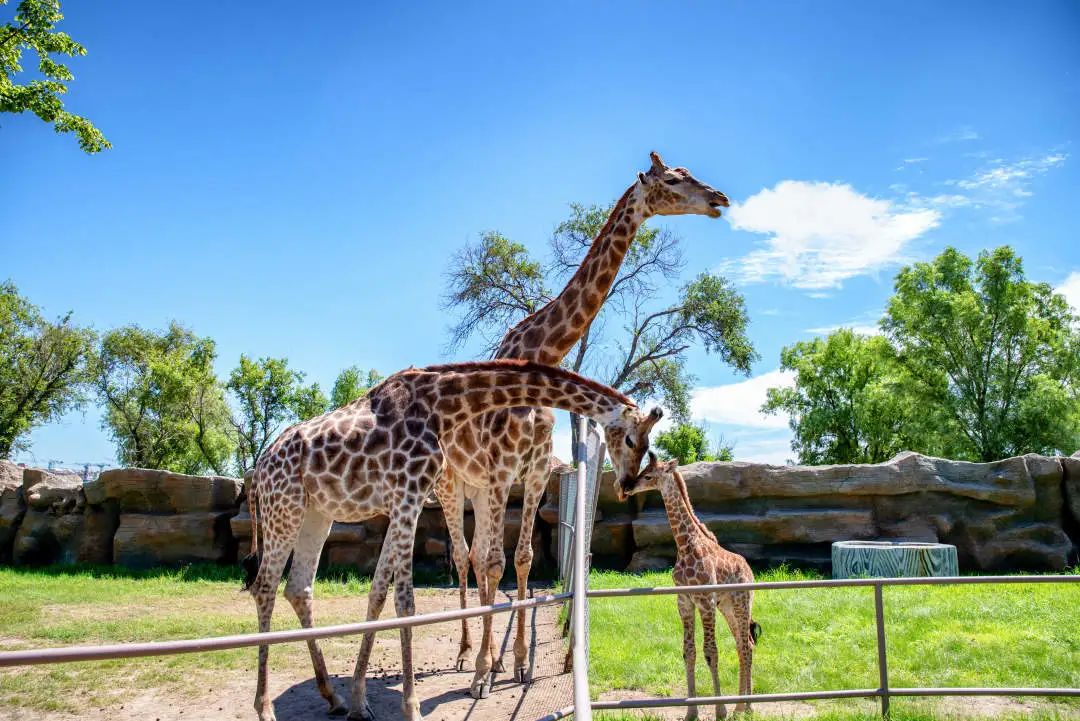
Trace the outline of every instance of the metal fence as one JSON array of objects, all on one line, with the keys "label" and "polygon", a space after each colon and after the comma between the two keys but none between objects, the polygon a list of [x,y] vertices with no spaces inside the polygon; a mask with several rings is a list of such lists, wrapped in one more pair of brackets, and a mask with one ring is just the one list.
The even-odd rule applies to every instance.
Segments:
[{"label": "metal fence", "polygon": [[[744,702],[757,703],[855,698],[879,698],[883,716],[888,717],[891,698],[924,696],[1080,696],[1080,688],[895,688],[890,686],[884,613],[884,586],[924,585],[1080,583],[1080,576],[994,576],[939,578],[882,578],[752,583],[671,587],[588,590],[587,568],[588,538],[592,524],[574,524],[570,529],[573,548],[573,592],[547,595],[525,600],[478,607],[333,626],[200,639],[0,652],[0,667],[116,659],[213,651],[344,636],[430,624],[561,603],[573,599],[571,636],[574,682],[574,705],[554,711],[540,721],[553,721],[574,714],[579,721],[590,721],[592,710],[607,710],[709,705]],[[587,622],[587,599],[624,598],[637,596],[751,590],[809,589],[840,587],[872,587],[874,597],[878,678],[878,687],[870,688],[783,693],[591,702],[588,689]],[[574,493],[574,519],[593,518],[586,505],[586,493]],[[588,463],[579,463],[575,488],[588,488]],[[601,446],[590,449],[602,464],[603,455]],[[590,437],[583,428],[581,440]]]}]

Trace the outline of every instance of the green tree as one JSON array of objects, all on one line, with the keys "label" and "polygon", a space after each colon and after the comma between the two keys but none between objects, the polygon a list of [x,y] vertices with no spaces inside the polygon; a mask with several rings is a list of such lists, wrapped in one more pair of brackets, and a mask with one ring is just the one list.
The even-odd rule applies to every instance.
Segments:
[{"label": "green tree", "polygon": [[0,283],[0,458],[7,458],[14,452],[27,449],[29,432],[34,428],[55,419],[83,403],[89,363],[93,353],[94,336],[91,331],[74,327],[70,313],[53,322],[46,320],[39,309],[18,293],[17,288],[10,282]]},{"label": "green tree", "polygon": [[252,468],[261,454],[274,438],[284,424],[313,417],[326,411],[329,402],[316,383],[306,387],[303,383],[304,374],[289,368],[286,358],[263,358],[256,361],[242,354],[238,366],[232,372],[226,385],[233,397],[236,409],[231,421],[236,436],[235,457],[238,471],[242,473]]},{"label": "green tree", "polygon": [[177,323],[172,323],[164,332],[157,332],[132,325],[108,332],[102,338],[94,369],[94,384],[105,411],[103,427],[111,433],[117,445],[118,460],[126,465],[195,474],[226,472],[232,450],[223,391],[213,371],[216,350],[212,339],[198,337]]},{"label": "green tree", "polygon": [[379,383],[383,378],[376,370],[372,369],[365,372],[357,366],[352,366],[341,371],[334,382],[330,397],[329,406],[330,410],[341,407],[365,395],[371,388]]},{"label": "green tree", "polygon": [[[682,287],[673,301],[663,302],[663,290],[676,283],[684,262],[675,236],[669,231],[644,225],[639,228],[598,314],[563,362],[568,368],[597,378],[635,398],[661,400],[678,420],[687,420],[690,389],[694,380],[685,367],[686,351],[698,344],[746,374],[757,355],[746,335],[748,320],[743,299],[725,278],[704,273]],[[450,348],[457,348],[474,334],[483,338],[492,351],[508,328],[521,318],[543,306],[553,297],[548,287],[560,286],[575,272],[604,225],[613,206],[571,204],[571,216],[557,226],[550,241],[550,261],[545,265],[531,258],[524,246],[492,231],[481,236],[479,244],[468,246],[452,259],[443,306],[460,314],[460,321],[451,328]],[[577,423],[572,421],[571,432],[576,444]]]},{"label": "green tree", "polygon": [[826,337],[797,343],[781,350],[781,368],[794,373],[795,387],[769,388],[762,411],[769,414],[786,413],[793,433],[792,448],[801,464],[881,463],[904,449],[932,450],[924,433],[926,408],[918,408],[907,391],[902,371],[886,337],[859,335],[849,329],[839,329]]},{"label": "green tree", "polygon": [[1008,246],[982,252],[975,261],[950,247],[931,262],[918,263],[900,270],[882,325],[897,350],[898,359],[911,378],[910,389],[921,405],[935,408],[942,421],[941,431],[952,457],[985,461],[1026,453],[1070,452],[1080,446],[1080,330],[1067,301],[1046,284],[1029,282],[1025,277],[1021,259]]},{"label": "green tree", "polygon": [[676,425],[670,429],[657,435],[653,442],[660,455],[666,460],[676,458],[681,466],[700,461],[734,461],[733,448],[722,441],[717,444],[717,448],[714,452],[707,437],[704,425],[683,422]]},{"label": "green tree", "polygon": [[[75,57],[85,55],[86,49],[63,32],[54,30],[56,24],[63,18],[58,0],[22,0],[16,7],[13,20],[0,27],[0,112],[16,113],[31,112],[47,123],[51,123],[58,133],[74,132],[82,150],[88,153],[96,153],[111,146],[100,131],[87,119],[67,111],[61,99],[68,89],[66,83],[74,79],[67,66],[57,61],[54,56]],[[33,51],[37,57],[37,77],[20,84],[16,82],[16,76],[23,71],[22,58],[24,51]],[[0,5],[6,5],[8,0],[0,0]]]}]

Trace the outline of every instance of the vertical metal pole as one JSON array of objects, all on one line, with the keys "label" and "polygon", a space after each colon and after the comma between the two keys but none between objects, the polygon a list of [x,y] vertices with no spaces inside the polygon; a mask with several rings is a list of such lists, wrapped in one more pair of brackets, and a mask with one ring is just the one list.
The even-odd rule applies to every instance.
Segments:
[{"label": "vertical metal pole", "polygon": [[879,584],[874,584],[874,593],[878,661],[879,677],[879,689],[881,701],[882,718],[888,720],[890,713],[890,701],[884,620],[883,603],[883,586]]},{"label": "vertical metal pole", "polygon": [[587,484],[587,468],[586,441],[588,429],[586,418],[582,417],[579,424],[578,481],[575,499],[573,615],[573,633],[572,638],[574,698],[574,709],[575,721],[591,721],[592,717],[588,680],[587,634],[585,629],[586,620],[586,597],[588,582],[585,567],[585,556],[587,552],[584,541],[587,535],[585,531],[586,518],[585,505],[585,496]]}]

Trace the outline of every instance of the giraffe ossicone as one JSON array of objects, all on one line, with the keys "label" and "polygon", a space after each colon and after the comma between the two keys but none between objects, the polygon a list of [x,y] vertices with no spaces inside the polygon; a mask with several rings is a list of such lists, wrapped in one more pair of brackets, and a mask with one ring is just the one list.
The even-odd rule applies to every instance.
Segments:
[{"label": "giraffe ossicone", "polygon": [[[441,441],[446,430],[494,410],[518,407],[556,407],[598,420],[610,439],[621,441],[611,456],[622,482],[630,482],[640,468],[656,415],[642,411],[622,393],[569,371],[528,361],[497,360],[405,370],[390,376],[357,401],[284,430],[257,460],[248,495],[253,531],[251,555],[245,560],[246,584],[256,601],[260,633],[269,630],[279,580],[291,552],[293,561],[284,592],[305,628],[313,626],[313,583],[320,555],[333,521],[358,522],[383,514],[390,518],[369,594],[367,620],[379,617],[392,579],[395,585],[395,606],[398,617],[414,614],[412,560],[417,521],[425,499],[441,477],[446,459]],[[375,634],[364,635],[353,679],[349,718],[372,719],[366,700],[366,675]],[[409,721],[422,718],[415,689],[410,628],[400,629],[403,678],[403,713]],[[333,713],[345,713],[345,703],[333,690],[318,642],[307,642],[319,690]],[[259,646],[257,686],[254,705],[260,721],[275,719],[268,687],[268,645]]]},{"label": "giraffe ossicone", "polygon": [[[454,428],[443,437],[449,469],[436,489],[450,533],[453,559],[459,580],[460,607],[466,606],[469,566],[474,567],[481,604],[492,604],[505,564],[502,540],[506,499],[512,482],[521,481],[524,486],[521,526],[514,557],[518,600],[524,599],[533,558],[532,537],[536,514],[547,483],[554,415],[549,410],[520,408],[477,417]],[[699,215],[715,218],[730,204],[726,195],[694,177],[685,167],[670,167],[653,151],[649,170],[638,174],[636,181],[623,193],[577,269],[558,296],[511,328],[501,341],[494,357],[525,359],[553,365],[559,364],[592,324],[617,279],[620,268],[642,223],[654,215]],[[471,688],[473,695],[480,698],[490,689],[490,672],[503,670],[496,654],[491,617],[485,617]],[[526,615],[524,610],[517,612],[514,651],[516,680],[525,681],[527,664]],[[471,551],[464,535],[464,502],[467,497],[484,509],[496,508],[491,526],[479,521],[475,524]],[[461,670],[472,649],[468,621],[462,620],[457,668]]]}]

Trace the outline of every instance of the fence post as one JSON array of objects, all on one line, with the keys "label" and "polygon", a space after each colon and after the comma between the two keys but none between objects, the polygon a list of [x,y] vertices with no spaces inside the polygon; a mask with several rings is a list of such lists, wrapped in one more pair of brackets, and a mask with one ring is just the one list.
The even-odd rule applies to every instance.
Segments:
[{"label": "fence post", "polygon": [[879,689],[881,701],[881,710],[883,719],[889,720],[890,710],[890,701],[886,646],[883,605],[883,587],[881,583],[875,583],[874,588],[876,631],[879,675]]},{"label": "fence post", "polygon": [[588,551],[585,541],[588,536],[586,529],[585,494],[587,483],[587,447],[588,427],[586,418],[582,417],[579,425],[578,482],[575,497],[575,518],[573,542],[574,559],[573,570],[574,575],[572,623],[574,707],[575,721],[591,721],[592,717],[588,681],[588,659],[587,652],[586,611],[588,580],[585,564],[585,556]]}]

